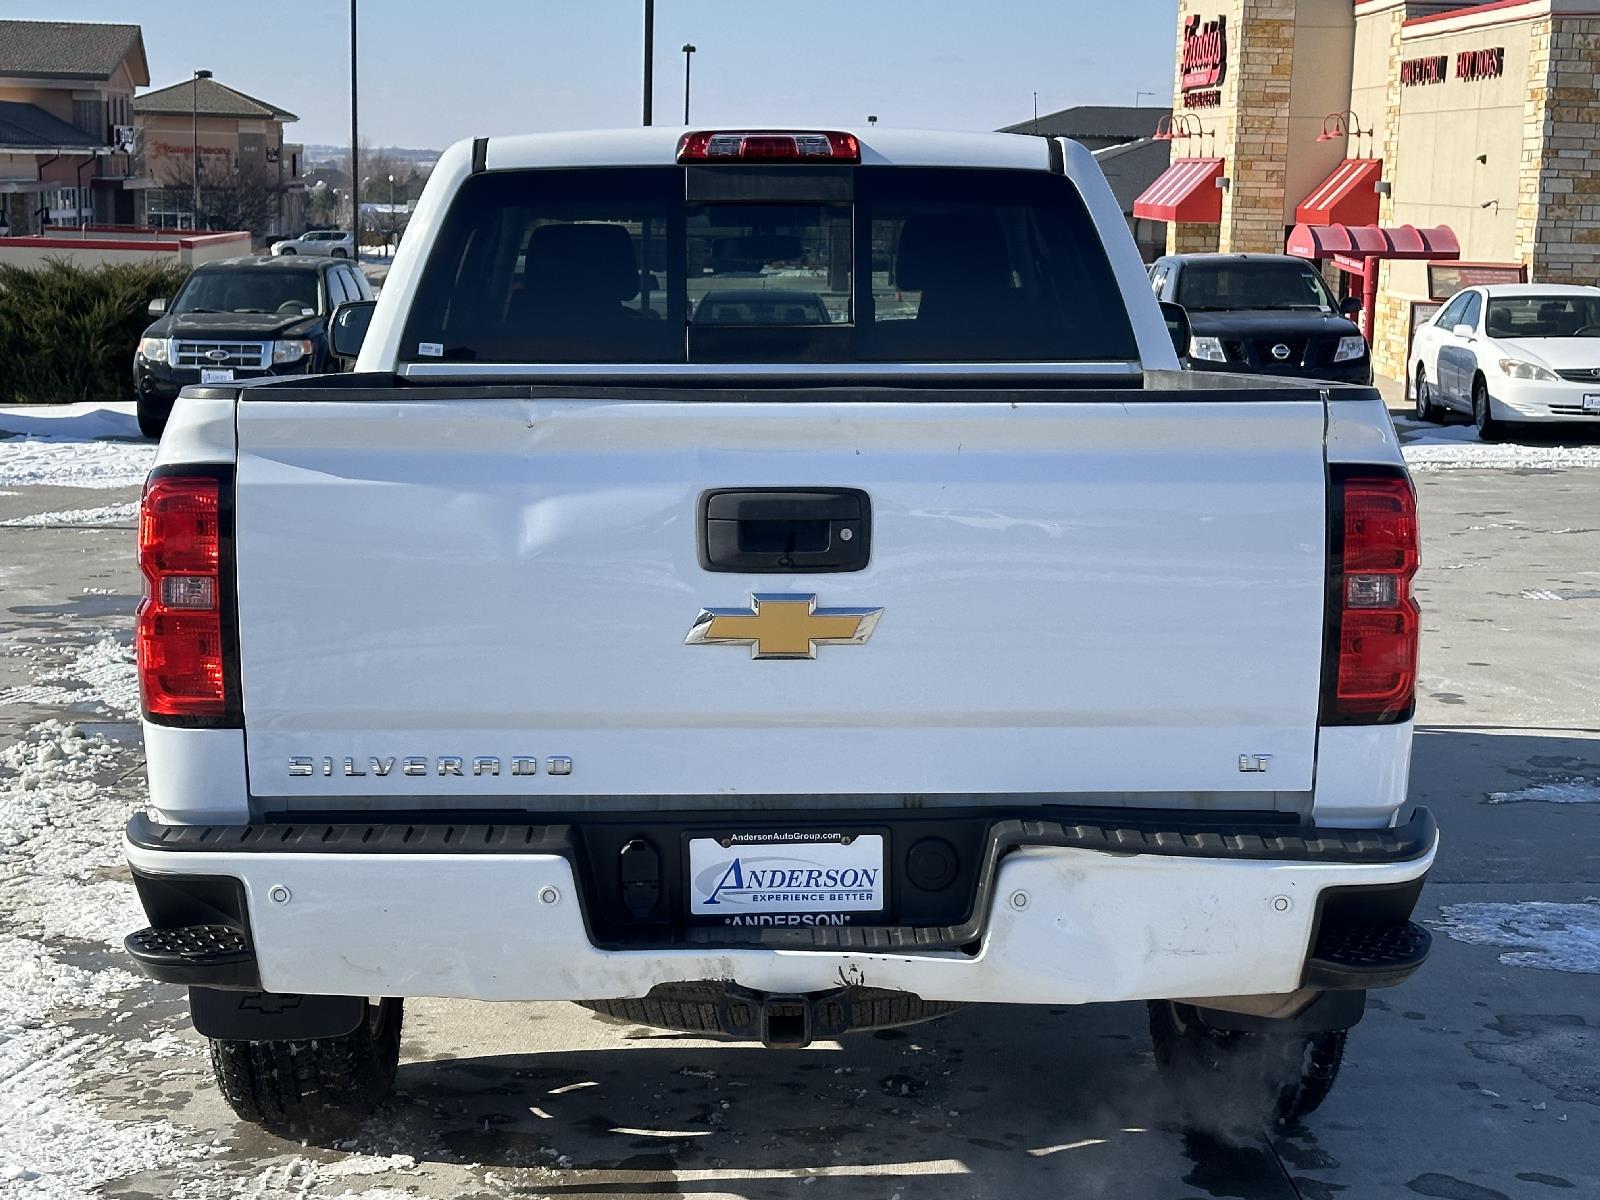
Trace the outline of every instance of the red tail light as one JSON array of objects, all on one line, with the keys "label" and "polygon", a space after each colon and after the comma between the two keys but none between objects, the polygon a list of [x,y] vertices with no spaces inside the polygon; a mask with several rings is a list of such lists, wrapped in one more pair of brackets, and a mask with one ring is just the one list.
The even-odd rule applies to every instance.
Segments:
[{"label": "red tail light", "polygon": [[860,162],[860,145],[855,135],[833,131],[697,131],[684,134],[678,143],[678,162],[777,161],[806,162]]},{"label": "red tail light", "polygon": [[1349,474],[1334,480],[1335,554],[1331,583],[1329,641],[1331,686],[1324,708],[1324,723],[1380,723],[1403,719],[1413,709],[1420,619],[1409,589],[1418,564],[1418,537],[1415,495],[1409,480],[1397,474]]},{"label": "red tail light", "polygon": [[152,477],[145,488],[140,516],[139,561],[146,587],[136,617],[136,649],[145,716],[152,719],[205,719],[197,723],[213,723],[229,714],[231,707],[228,641],[231,631],[224,622],[224,483],[219,477],[170,474]]}]

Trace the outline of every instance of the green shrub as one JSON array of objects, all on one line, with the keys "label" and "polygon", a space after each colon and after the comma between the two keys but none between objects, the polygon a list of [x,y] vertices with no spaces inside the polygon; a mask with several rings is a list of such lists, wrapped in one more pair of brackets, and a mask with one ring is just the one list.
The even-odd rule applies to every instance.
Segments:
[{"label": "green shrub", "polygon": [[0,401],[63,403],[87,400],[133,399],[131,370],[138,338],[151,321],[146,311],[150,299],[173,296],[188,270],[174,264],[149,262],[82,267],[53,258],[34,268],[0,264]]}]

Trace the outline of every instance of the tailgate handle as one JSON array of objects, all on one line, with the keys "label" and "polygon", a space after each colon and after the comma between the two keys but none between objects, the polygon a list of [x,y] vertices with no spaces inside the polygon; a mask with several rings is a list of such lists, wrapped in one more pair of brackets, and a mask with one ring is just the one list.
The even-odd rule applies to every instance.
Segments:
[{"label": "tailgate handle", "polygon": [[703,493],[699,501],[698,548],[700,565],[707,571],[753,573],[838,572],[860,570],[867,565],[870,554],[871,517],[870,500],[865,491],[843,488],[717,489]]}]

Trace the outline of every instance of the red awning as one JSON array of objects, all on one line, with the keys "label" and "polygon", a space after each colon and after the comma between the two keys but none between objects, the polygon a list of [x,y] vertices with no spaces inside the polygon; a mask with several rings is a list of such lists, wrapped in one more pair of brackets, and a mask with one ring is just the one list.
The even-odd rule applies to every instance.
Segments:
[{"label": "red awning", "polygon": [[1371,258],[1388,260],[1407,259],[1455,260],[1460,258],[1459,242],[1448,225],[1422,229],[1407,225],[1399,227],[1347,226],[1343,224],[1311,225],[1302,223],[1294,226],[1287,240],[1287,253],[1309,259],[1326,259],[1361,260]]},{"label": "red awning", "polygon": [[1359,159],[1347,159],[1301,202],[1296,210],[1296,223],[1319,226],[1336,224],[1362,226],[1375,224],[1378,218],[1379,198],[1372,185],[1381,177],[1382,163],[1380,159]]},{"label": "red awning", "polygon": [[1169,222],[1188,222],[1220,224],[1223,194],[1215,182],[1222,174],[1224,163],[1222,158],[1189,158],[1176,160],[1134,201],[1134,217]]}]

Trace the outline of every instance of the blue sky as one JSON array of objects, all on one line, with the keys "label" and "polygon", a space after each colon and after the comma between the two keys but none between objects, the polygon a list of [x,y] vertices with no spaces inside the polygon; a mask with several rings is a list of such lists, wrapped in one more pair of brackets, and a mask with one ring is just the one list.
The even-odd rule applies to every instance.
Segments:
[{"label": "blue sky", "polygon": [[[656,120],[660,124],[681,124],[683,42],[694,42],[693,115],[695,123],[732,123],[755,116],[790,115],[821,122],[858,122],[874,112],[883,124],[986,129],[1028,117],[1036,88],[1041,112],[1082,103],[1134,104],[1138,89],[1157,91],[1142,103],[1163,102],[1170,86],[1176,0],[1130,0],[1094,5],[1064,0],[804,0],[780,4],[756,0],[657,0]],[[361,0],[362,132],[371,144],[442,147],[462,136],[634,124],[640,119],[641,0]],[[290,136],[308,143],[348,141],[348,5],[341,0],[273,0],[269,3],[82,0],[0,0],[0,16],[141,23],[156,87],[178,82],[196,67],[210,68],[221,81],[300,114]]]}]

